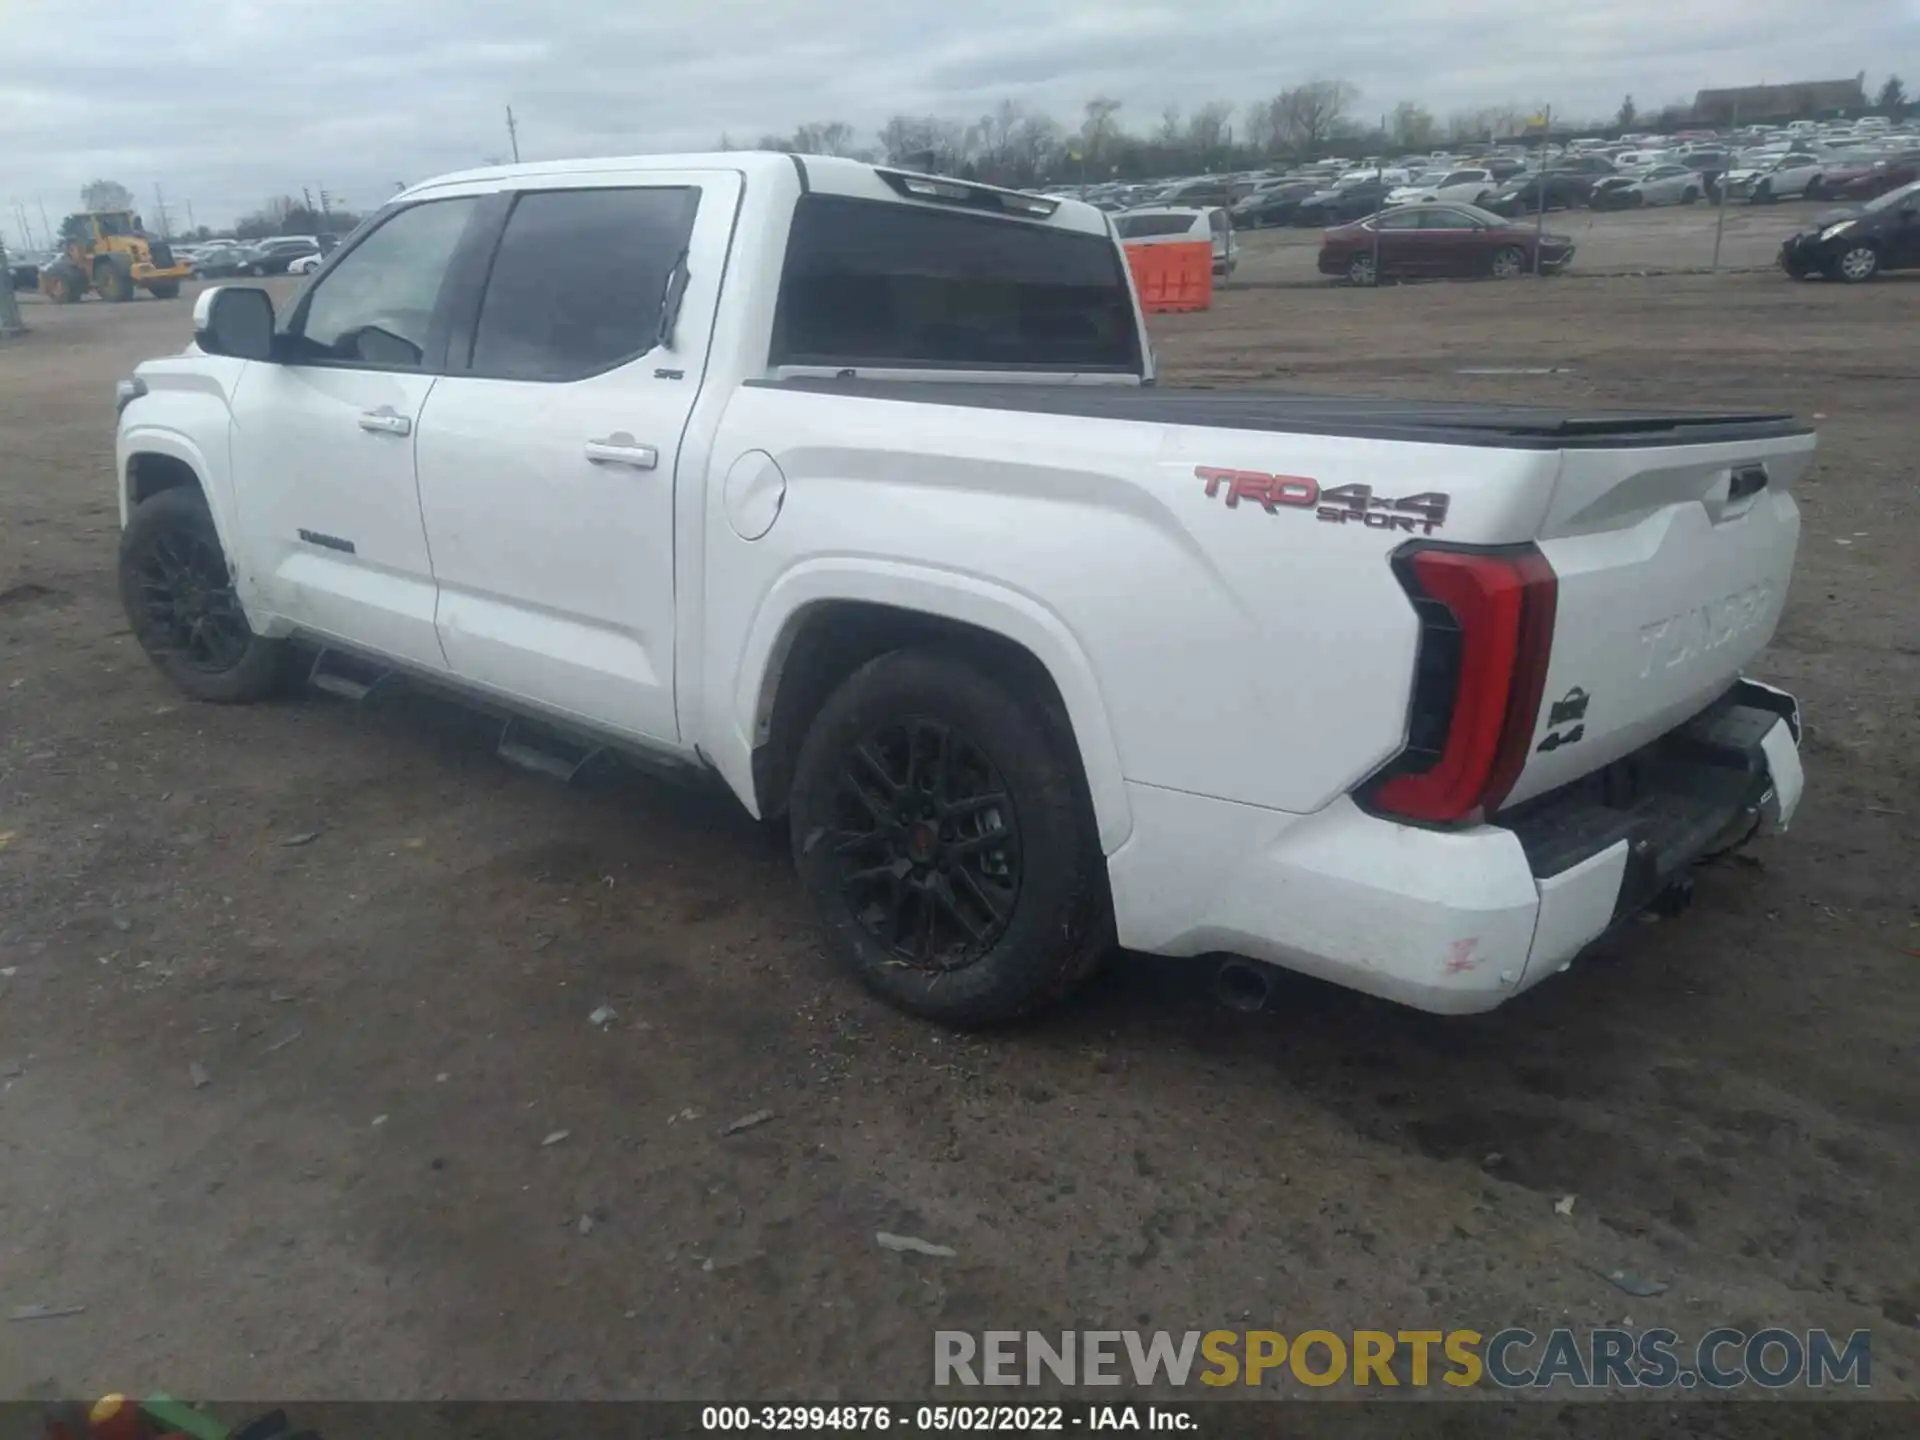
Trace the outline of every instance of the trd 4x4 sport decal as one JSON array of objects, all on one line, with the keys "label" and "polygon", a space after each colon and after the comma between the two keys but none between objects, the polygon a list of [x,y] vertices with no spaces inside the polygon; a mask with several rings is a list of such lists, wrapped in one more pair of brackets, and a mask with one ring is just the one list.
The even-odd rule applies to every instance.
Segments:
[{"label": "trd 4x4 sport decal", "polygon": [[1430,536],[1443,526],[1451,503],[1449,494],[1427,491],[1395,499],[1374,494],[1370,486],[1352,483],[1323,491],[1315,479],[1247,470],[1200,466],[1195,468],[1195,476],[1205,482],[1207,496],[1214,499],[1224,493],[1227,508],[1239,508],[1242,499],[1258,505],[1269,514],[1278,514],[1283,509],[1312,509],[1319,521],[1338,524],[1359,523],[1369,528]]}]

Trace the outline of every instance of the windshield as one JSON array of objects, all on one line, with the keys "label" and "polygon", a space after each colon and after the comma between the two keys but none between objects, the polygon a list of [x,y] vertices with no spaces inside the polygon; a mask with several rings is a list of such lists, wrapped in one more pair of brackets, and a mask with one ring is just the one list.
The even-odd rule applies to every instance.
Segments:
[{"label": "windshield", "polygon": [[1866,205],[1864,209],[1865,213],[1880,213],[1887,210],[1903,208],[1920,204],[1920,179],[1892,190]]}]

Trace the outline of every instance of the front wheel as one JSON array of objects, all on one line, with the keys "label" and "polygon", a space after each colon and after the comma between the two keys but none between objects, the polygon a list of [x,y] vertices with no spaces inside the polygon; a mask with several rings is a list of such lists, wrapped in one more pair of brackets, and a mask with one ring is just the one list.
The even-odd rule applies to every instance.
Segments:
[{"label": "front wheel", "polygon": [[1689,206],[1696,204],[1701,199],[1701,192],[1697,189],[1691,187],[1682,193],[1681,204]]},{"label": "front wheel", "polygon": [[232,576],[210,513],[198,489],[174,487],[137,505],[121,538],[118,575],[122,603],[136,639],[155,666],[180,690],[196,699],[220,703],[248,703],[276,691],[287,671],[288,646],[254,634],[235,593]]},{"label": "front wheel", "polygon": [[1802,199],[1809,201],[1816,201],[1825,197],[1824,177],[1817,176],[1809,181],[1803,193]]},{"label": "front wheel", "polygon": [[825,945],[873,992],[902,1011],[966,1028],[1006,1021],[1060,999],[1095,967],[1112,944],[1112,919],[1101,854],[1065,719],[959,654],[909,649],[880,656],[855,672],[826,702],[801,744],[790,801],[790,833],[795,862],[822,923]]},{"label": "front wheel", "polygon": [[1833,274],[1846,283],[1854,284],[1866,282],[1874,278],[1880,267],[1880,258],[1876,249],[1869,245],[1857,245],[1843,252],[1833,264]]},{"label": "front wheel", "polygon": [[163,300],[177,298],[180,292],[180,281],[163,281],[154,283],[148,287],[150,293],[154,298]]},{"label": "front wheel", "polygon": [[1494,278],[1503,280],[1518,278],[1526,273],[1527,261],[1524,251],[1515,246],[1506,246],[1497,251],[1492,258],[1491,269]]}]

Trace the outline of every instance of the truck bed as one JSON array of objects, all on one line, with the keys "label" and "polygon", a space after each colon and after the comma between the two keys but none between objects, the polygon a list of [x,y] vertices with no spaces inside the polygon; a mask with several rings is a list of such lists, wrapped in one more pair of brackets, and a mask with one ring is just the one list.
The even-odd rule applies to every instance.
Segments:
[{"label": "truck bed", "polygon": [[849,378],[793,378],[749,384],[893,401],[1173,425],[1533,450],[1612,449],[1763,440],[1811,433],[1811,427],[1778,413],[1698,413],[1633,410],[1577,410],[1464,401],[1413,400],[1378,396],[1340,396],[1278,390],[1148,386],[942,382]]}]

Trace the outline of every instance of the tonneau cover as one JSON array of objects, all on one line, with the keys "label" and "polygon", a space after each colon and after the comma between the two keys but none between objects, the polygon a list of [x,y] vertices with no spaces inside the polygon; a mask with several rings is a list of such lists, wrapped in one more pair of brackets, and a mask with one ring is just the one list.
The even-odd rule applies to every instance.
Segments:
[{"label": "tonneau cover", "polygon": [[751,384],[889,401],[1192,426],[1538,450],[1608,449],[1749,441],[1810,433],[1811,428],[1784,414],[1587,410],[1372,396],[1341,396],[1276,390],[1026,383],[982,383],[814,377],[799,377]]}]

